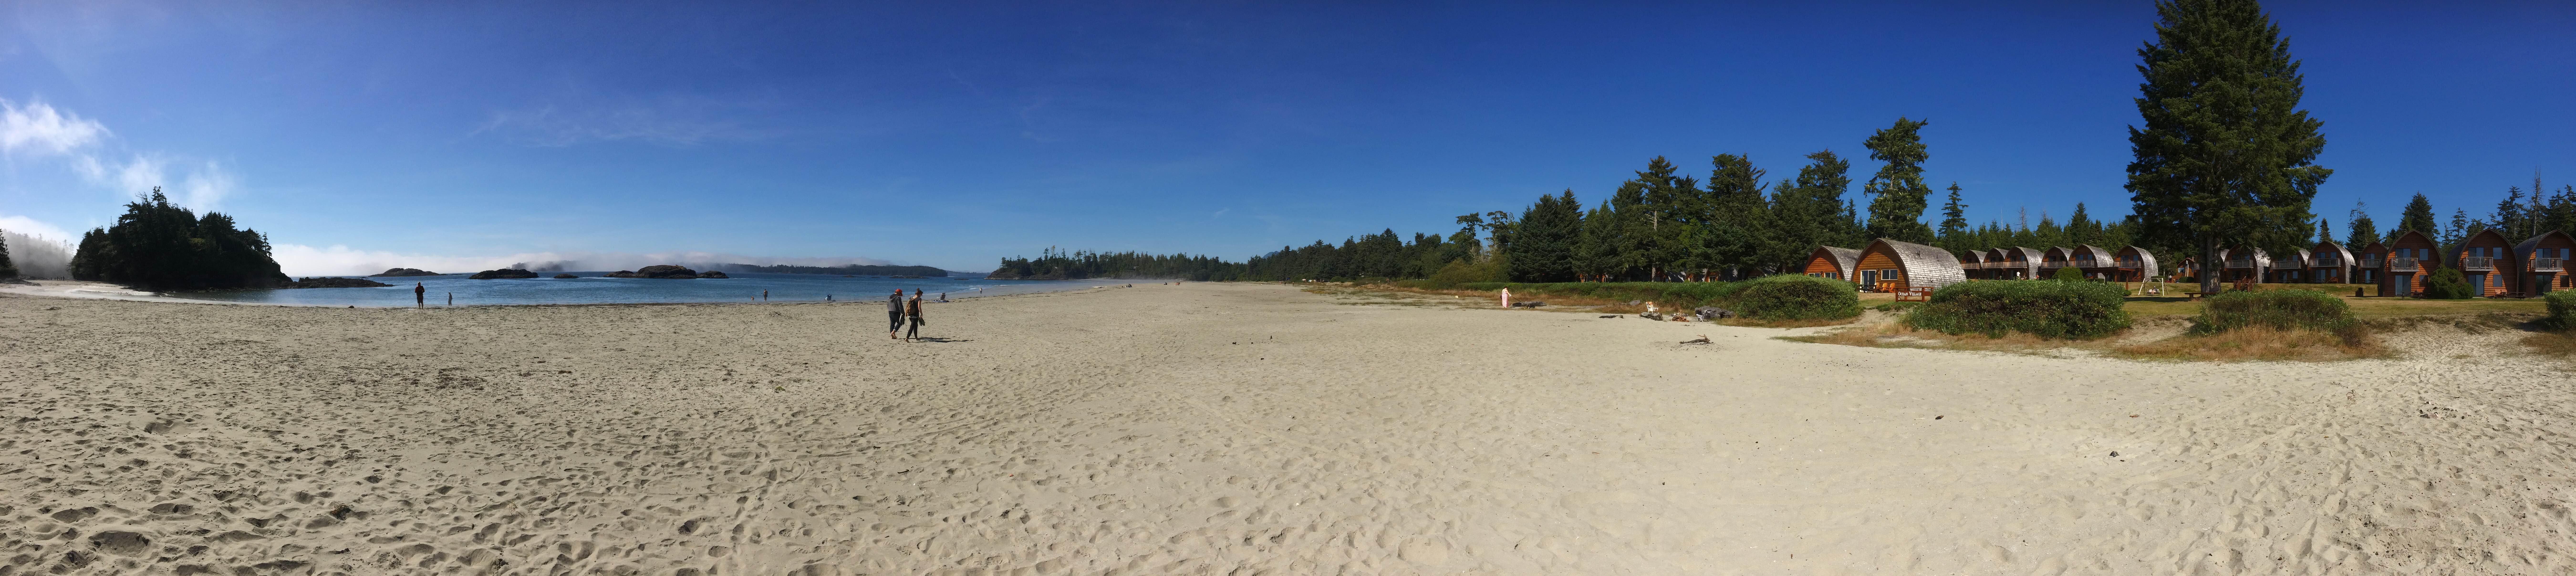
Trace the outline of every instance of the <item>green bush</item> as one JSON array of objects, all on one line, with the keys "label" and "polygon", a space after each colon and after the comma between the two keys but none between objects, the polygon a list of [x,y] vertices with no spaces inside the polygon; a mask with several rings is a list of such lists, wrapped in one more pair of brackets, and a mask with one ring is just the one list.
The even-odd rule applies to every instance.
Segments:
[{"label": "green bush", "polygon": [[2130,326],[2130,318],[2123,308],[2126,290],[2113,283],[2053,280],[1980,280],[1949,285],[1933,292],[1926,305],[1909,313],[1904,320],[1908,326],[1951,334],[1978,333],[1997,338],[2009,332],[2021,332],[2047,339],[2093,339],[2110,335]]},{"label": "green bush", "polygon": [[1852,318],[1861,314],[1856,287],[1850,282],[1795,274],[1779,274],[1721,286],[1716,292],[1731,295],[1722,299],[1731,301],[1733,310],[1741,317],[1766,320],[1819,320]]},{"label": "green bush", "polygon": [[1499,260],[1491,260],[1478,264],[1469,264],[1463,261],[1454,260],[1426,279],[1429,288],[1447,288],[1469,283],[1499,283],[1505,279],[1505,271]]},{"label": "green bush", "polygon": [[2547,292],[2543,298],[2549,315],[2541,321],[2545,327],[2557,330],[2576,330],[2576,291],[2561,290]]},{"label": "green bush", "polygon": [[2425,288],[2417,297],[2427,299],[2466,299],[2480,295],[2477,287],[2470,286],[2460,270],[2453,268],[2441,268],[2432,273],[2427,279]]},{"label": "green bush", "polygon": [[2085,279],[2081,269],[2071,266],[2058,268],[2053,274],[2051,279],[2063,281],[2079,281]]},{"label": "green bush", "polygon": [[2209,298],[2189,332],[2198,335],[2210,335],[2246,327],[2261,326],[2284,331],[2306,329],[2335,333],[2349,342],[2359,342],[2363,331],[2347,304],[2339,298],[2325,292],[2286,291],[2229,291]]}]

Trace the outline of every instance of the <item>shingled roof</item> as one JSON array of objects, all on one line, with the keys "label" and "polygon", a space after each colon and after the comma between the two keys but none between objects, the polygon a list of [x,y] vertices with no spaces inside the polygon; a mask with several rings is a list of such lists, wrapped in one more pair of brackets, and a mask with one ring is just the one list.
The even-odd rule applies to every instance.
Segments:
[{"label": "shingled roof", "polygon": [[1882,238],[1874,241],[1864,252],[1882,250],[1895,258],[1898,268],[1903,271],[1908,286],[1936,288],[1967,280],[1956,256],[1942,248]]}]

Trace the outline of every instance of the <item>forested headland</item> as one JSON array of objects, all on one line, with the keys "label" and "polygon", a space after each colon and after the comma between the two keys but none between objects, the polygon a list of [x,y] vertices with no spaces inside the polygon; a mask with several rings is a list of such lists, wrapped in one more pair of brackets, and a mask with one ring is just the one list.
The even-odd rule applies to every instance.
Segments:
[{"label": "forested headland", "polygon": [[238,229],[231,216],[211,211],[201,216],[186,208],[172,205],[157,186],[149,195],[127,204],[125,213],[112,225],[85,233],[71,262],[71,274],[75,279],[111,282],[158,290],[277,288],[292,281],[274,260],[267,237],[253,229]]}]

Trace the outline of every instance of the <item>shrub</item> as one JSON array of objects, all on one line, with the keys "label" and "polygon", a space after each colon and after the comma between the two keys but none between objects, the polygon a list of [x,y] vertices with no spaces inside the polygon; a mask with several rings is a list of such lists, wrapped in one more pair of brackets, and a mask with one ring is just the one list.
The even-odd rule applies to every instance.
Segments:
[{"label": "shrub", "polygon": [[1812,320],[1853,318],[1860,314],[1856,287],[1850,282],[1795,274],[1779,274],[1742,282],[1730,283],[1718,286],[1714,293],[1731,293],[1735,312],[1742,317],[1766,320]]},{"label": "shrub", "polygon": [[2544,300],[2548,315],[2541,322],[2544,327],[2556,330],[2576,330],[2576,291],[2561,290],[2545,293]]},{"label": "shrub", "polygon": [[1998,338],[2009,332],[2021,332],[2047,339],[2094,339],[2110,335],[2128,327],[2131,320],[2123,308],[2126,290],[2113,283],[2051,280],[1966,281],[1935,290],[1926,305],[1908,314],[1903,321],[1910,327],[1933,330],[1953,335],[1975,333]]},{"label": "shrub", "polygon": [[[1430,287],[1437,288],[1453,287],[1471,283],[1501,283],[1505,278],[1504,270],[1498,261],[1492,260],[1479,264],[1469,264],[1460,260],[1454,260],[1430,276],[1427,280]],[[1489,291],[1494,288],[1484,288]]]},{"label": "shrub", "polygon": [[2465,299],[2477,296],[2479,291],[2467,283],[2463,274],[2456,268],[2441,268],[2432,273],[2426,280],[2426,286],[2418,297],[2426,299]]},{"label": "shrub", "polygon": [[2052,280],[2069,281],[2079,281],[2085,279],[2081,269],[2071,266],[2060,268],[2052,274]]},{"label": "shrub", "polygon": [[2336,334],[2348,344],[2360,344],[2366,337],[2366,330],[2360,326],[2346,303],[2331,294],[2309,291],[2232,291],[2210,297],[2189,333],[2203,336],[2252,327],[2283,331],[2312,330]]}]

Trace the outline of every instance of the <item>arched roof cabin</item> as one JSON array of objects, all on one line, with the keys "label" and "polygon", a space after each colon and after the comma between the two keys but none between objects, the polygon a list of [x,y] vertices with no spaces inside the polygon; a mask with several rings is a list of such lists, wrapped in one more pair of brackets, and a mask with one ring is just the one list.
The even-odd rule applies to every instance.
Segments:
[{"label": "arched roof cabin", "polygon": [[1941,248],[1882,238],[1874,241],[1862,251],[1855,269],[1864,290],[1891,291],[1898,288],[1935,288],[1967,280],[1954,255]]},{"label": "arched roof cabin", "polygon": [[2308,263],[2309,276],[2312,282],[2335,284],[2355,283],[2354,264],[2353,254],[2339,243],[2329,240],[2318,243],[2311,247]]},{"label": "arched roof cabin", "polygon": [[2387,252],[2381,266],[2380,295],[2405,296],[2420,293],[2434,270],[2443,266],[2438,244],[2421,231],[2399,230],[2392,234],[2383,244]]},{"label": "arched roof cabin", "polygon": [[2576,277],[2571,277],[2565,272],[2566,261],[2576,257],[2576,237],[2562,231],[2551,231],[2529,239],[2517,245],[2513,251],[2521,260],[2524,277],[2522,285],[2526,294],[2534,296],[2557,290],[2576,289]]},{"label": "arched roof cabin", "polygon": [[2517,286],[2521,276],[2518,264],[2519,257],[2514,253],[2513,244],[2497,231],[2490,228],[2469,236],[2451,253],[2452,260],[2478,295],[2497,295],[2513,291],[2511,287]]},{"label": "arched roof cabin", "polygon": [[2123,248],[2116,253],[2113,258],[2114,265],[2113,280],[2125,282],[2138,282],[2161,276],[2158,263],[2154,255],[2138,246],[2131,245]]},{"label": "arched roof cabin", "polygon": [[1850,274],[1857,261],[1860,250],[1827,246],[1818,246],[1810,255],[1804,268],[1804,275],[1850,281],[1854,278]]}]

